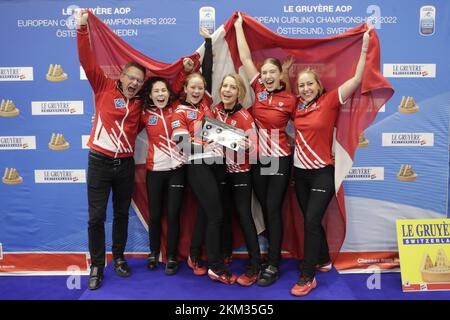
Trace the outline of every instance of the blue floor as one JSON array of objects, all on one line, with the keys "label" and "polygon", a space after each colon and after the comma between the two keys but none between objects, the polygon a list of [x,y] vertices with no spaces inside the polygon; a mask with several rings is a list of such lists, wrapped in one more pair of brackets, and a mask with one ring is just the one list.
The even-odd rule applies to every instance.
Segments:
[{"label": "blue floor", "polygon": [[[400,273],[386,273],[380,274],[379,289],[368,289],[367,284],[375,276],[368,274],[351,274],[339,275],[334,269],[328,273],[321,273],[317,274],[318,287],[310,293],[307,297],[297,298],[290,295],[289,290],[297,278],[297,262],[293,260],[284,260],[281,266],[282,277],[270,288],[262,288],[255,286],[244,288],[237,285],[228,286],[213,282],[206,277],[193,276],[187,265],[181,262],[179,274],[170,277],[165,275],[162,267],[155,271],[150,272],[145,267],[145,259],[129,259],[130,266],[134,269],[132,277],[125,279],[120,278],[115,275],[110,265],[105,269],[105,279],[102,288],[96,291],[87,291],[87,276],[81,276],[79,280],[70,279],[66,276],[0,276],[0,300],[114,300],[120,299],[151,300],[285,300],[412,300],[450,300],[450,294],[446,292],[415,292],[403,293],[401,289],[401,278]],[[244,261],[234,260],[232,270],[237,273],[241,273],[244,269]],[[67,282],[78,288],[68,289]],[[447,206],[450,212],[450,201]]]},{"label": "blue floor", "polygon": [[[291,259],[283,261],[281,268],[281,277],[275,284],[267,288],[262,288],[255,285],[251,287],[242,287],[238,284],[226,285],[212,281],[206,276],[199,277],[193,275],[190,269],[184,263],[180,263],[180,270],[176,276],[165,276],[163,266],[154,271],[148,271],[145,266],[146,259],[127,259],[133,270],[133,275],[127,279],[116,276],[110,265],[105,269],[105,277],[103,285],[99,290],[93,291],[87,290],[87,276],[81,276],[80,289],[68,290],[67,285],[68,276],[22,277],[0,277],[0,300],[158,300],[445,300],[450,299],[450,294],[446,292],[417,292],[403,293],[401,289],[400,273],[386,273],[380,274],[379,289],[368,289],[367,284],[375,276],[370,274],[338,274],[334,269],[330,272],[317,274],[318,287],[305,297],[300,298],[290,295],[290,289],[297,279],[297,261]],[[245,267],[243,260],[234,260],[231,269],[237,274],[242,272]],[[70,283],[76,284],[72,278]]]}]

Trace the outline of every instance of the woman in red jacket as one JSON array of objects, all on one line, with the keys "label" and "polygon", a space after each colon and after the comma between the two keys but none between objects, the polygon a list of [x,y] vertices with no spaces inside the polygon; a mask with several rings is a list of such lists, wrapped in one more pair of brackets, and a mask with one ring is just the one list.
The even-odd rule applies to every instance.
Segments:
[{"label": "woman in red jacket", "polygon": [[[240,285],[249,286],[257,281],[260,271],[261,257],[257,233],[251,210],[252,188],[252,182],[250,158],[250,154],[251,150],[256,150],[256,128],[251,114],[241,104],[246,96],[246,89],[242,79],[238,74],[229,74],[224,77],[219,89],[219,94],[221,102],[214,107],[213,112],[216,118],[221,121],[236,128],[243,130],[245,136],[238,143],[240,147],[237,151],[230,149],[225,149],[226,159],[226,182],[227,194],[231,196],[238,217],[250,258],[250,262],[245,273],[238,277],[237,281]],[[222,245],[229,254],[232,251],[231,232],[231,204],[224,211],[224,222]]]},{"label": "woman in red jacket", "polygon": [[211,90],[212,60],[212,46],[210,37],[207,30],[200,31],[205,39],[205,54],[202,64],[202,74],[195,72],[188,75],[185,81],[184,87],[185,99],[180,101],[176,108],[172,121],[172,138],[187,157],[187,179],[199,203],[199,208],[197,220],[191,243],[188,265],[194,270],[194,274],[199,275],[205,274],[206,270],[201,264],[201,244],[205,238],[208,265],[207,275],[213,280],[228,284],[232,284],[236,281],[237,277],[231,273],[224,264],[221,252],[221,228],[223,216],[222,193],[225,182],[225,172],[222,148],[218,148],[214,143],[209,143],[204,140],[201,133],[205,115],[214,118],[210,108],[212,100],[209,94]]},{"label": "woman in red jacket", "polygon": [[297,86],[299,97],[294,119],[295,135],[294,174],[295,188],[298,201],[304,216],[304,258],[302,270],[298,281],[291,290],[292,295],[304,296],[316,287],[315,271],[329,271],[332,267],[330,259],[326,237],[322,224],[322,218],[335,192],[334,179],[334,161],[332,155],[333,132],[339,109],[361,84],[369,42],[369,30],[365,32],[360,56],[354,76],[337,88],[329,92],[325,92],[317,72],[309,68],[299,72],[297,79]]},{"label": "woman in red jacket", "polygon": [[146,129],[149,144],[146,161],[147,174],[146,179],[149,213],[149,227],[150,253],[147,264],[148,269],[155,270],[159,264],[159,259],[161,239],[161,219],[163,211],[163,199],[167,197],[167,246],[165,274],[172,275],[178,271],[177,252],[180,218],[180,211],[184,193],[185,179],[184,158],[175,147],[175,143],[171,140],[172,130],[171,123],[175,108],[172,104],[173,97],[168,81],[160,77],[152,77],[144,84],[144,109],[141,116],[141,126]]},{"label": "woman in red jacket", "polygon": [[262,208],[268,239],[268,265],[263,269],[257,284],[261,286],[268,286],[274,283],[279,277],[279,265],[281,258],[282,226],[281,213],[283,201],[289,182],[291,167],[291,148],[286,130],[287,124],[291,118],[296,105],[296,97],[286,90],[285,84],[281,81],[282,71],[282,66],[279,60],[272,58],[266,59],[262,64],[259,72],[254,64],[242,27],[243,20],[240,14],[235,24],[237,42],[240,58],[247,76],[249,78],[256,97],[251,113],[255,121],[258,131],[258,148],[259,152],[258,161],[252,168],[253,188]]}]

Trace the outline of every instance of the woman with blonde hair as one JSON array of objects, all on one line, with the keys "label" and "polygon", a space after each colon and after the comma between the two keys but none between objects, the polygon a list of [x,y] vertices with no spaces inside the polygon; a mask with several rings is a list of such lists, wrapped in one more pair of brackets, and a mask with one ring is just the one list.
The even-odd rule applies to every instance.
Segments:
[{"label": "woman with blonde hair", "polygon": [[[202,64],[202,73],[194,72],[187,76],[184,85],[185,99],[180,101],[172,118],[172,139],[184,153],[187,158],[187,180],[199,203],[199,209],[197,213],[197,220],[191,241],[190,252],[188,259],[188,266],[192,268],[195,275],[203,275],[207,273],[212,280],[228,284],[233,284],[237,277],[231,273],[224,264],[221,254],[221,229],[223,216],[222,193],[225,182],[225,168],[223,162],[223,152],[216,144],[206,141],[202,135],[202,128],[203,122],[207,116],[214,118],[210,108],[212,101],[210,94],[211,90],[212,66],[212,45],[210,35],[206,29],[201,29],[201,33],[205,40],[205,54]],[[201,246],[203,239],[205,239],[208,264],[208,270],[201,264]]]},{"label": "woman with blonde hair", "polygon": [[297,86],[299,97],[294,119],[295,135],[294,170],[294,178],[296,195],[304,217],[304,259],[301,273],[298,281],[291,290],[292,295],[304,296],[316,287],[315,271],[329,271],[332,267],[325,232],[322,225],[322,219],[329,204],[335,193],[334,174],[334,160],[332,155],[333,133],[339,109],[361,84],[369,42],[369,30],[364,33],[360,57],[353,77],[337,88],[329,92],[325,92],[324,88],[316,71],[310,68],[300,71],[297,77]]},{"label": "woman with blonde hair", "polygon": [[[237,281],[240,285],[249,286],[256,282],[259,276],[260,271],[261,257],[257,233],[251,210],[252,188],[252,182],[250,158],[251,151],[255,150],[256,140],[256,130],[252,115],[241,105],[246,96],[246,89],[242,79],[238,74],[228,74],[223,79],[219,89],[220,103],[215,106],[213,110],[216,119],[244,131],[246,135],[239,143],[239,148],[237,152],[230,149],[226,149],[226,163],[227,193],[232,197],[234,206],[242,229],[250,260],[245,273],[238,277]],[[231,207],[224,211],[224,225],[223,230],[222,245],[231,257],[232,246],[231,239]]]}]

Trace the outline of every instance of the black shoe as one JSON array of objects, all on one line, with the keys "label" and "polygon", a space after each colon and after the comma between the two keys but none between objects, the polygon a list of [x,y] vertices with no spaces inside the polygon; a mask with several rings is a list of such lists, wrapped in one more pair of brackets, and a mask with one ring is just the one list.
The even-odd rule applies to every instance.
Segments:
[{"label": "black shoe", "polygon": [[261,271],[262,271],[267,268],[269,264],[268,262],[268,258],[264,256],[262,256],[261,259]]},{"label": "black shoe", "polygon": [[173,275],[177,273],[178,271],[178,263],[175,258],[168,258],[166,263],[165,272],[166,275]]},{"label": "black shoe", "polygon": [[229,266],[231,265],[233,259],[232,254],[232,253],[228,254],[224,254],[223,261],[224,265],[228,267]]},{"label": "black shoe", "polygon": [[265,287],[265,286],[269,286],[273,284],[279,277],[279,274],[278,267],[272,265],[268,265],[262,272],[259,279],[256,281],[257,285]]},{"label": "black shoe", "polygon": [[150,270],[155,270],[159,265],[159,260],[158,262],[159,257],[159,253],[150,253],[147,259],[147,268]]},{"label": "black shoe", "polygon": [[113,269],[115,270],[116,274],[122,277],[129,277],[131,274],[131,270],[126,261],[122,258],[117,258],[119,259],[115,259],[114,262]]},{"label": "black shoe", "polygon": [[101,285],[103,280],[103,268],[94,266],[91,266],[91,268],[88,283],[88,289],[91,290],[95,290],[99,288],[100,288]]}]

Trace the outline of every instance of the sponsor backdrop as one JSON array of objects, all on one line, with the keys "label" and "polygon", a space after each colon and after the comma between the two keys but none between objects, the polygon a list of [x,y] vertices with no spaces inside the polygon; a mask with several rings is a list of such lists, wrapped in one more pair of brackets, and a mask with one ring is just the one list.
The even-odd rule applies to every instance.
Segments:
[{"label": "sponsor backdrop", "polygon": [[[235,10],[244,11],[275,32],[286,37],[313,38],[333,36],[365,22],[369,17],[376,29],[381,45],[381,69],[395,90],[395,94],[381,110],[373,124],[361,136],[353,167],[345,179],[347,219],[347,236],[337,266],[342,272],[364,271],[370,268],[394,269],[399,267],[395,220],[400,219],[414,219],[447,218],[450,75],[448,61],[450,42],[450,4],[445,1],[402,0],[396,2],[381,0],[374,4],[364,1],[279,1],[257,0],[241,2],[217,1],[173,1],[157,2],[140,0],[130,1],[25,1],[0,1],[1,12],[0,29],[9,31],[2,33],[1,42],[5,47],[0,64],[0,168],[2,175],[0,186],[0,274],[17,273],[64,273],[71,264],[86,272],[89,257],[87,253],[87,196],[86,191],[87,143],[94,109],[91,89],[78,62],[74,24],[73,8],[88,7],[129,44],[151,58],[165,62],[172,62],[195,51],[203,43],[197,31],[200,19],[215,29],[228,20]],[[148,247],[147,227],[138,211],[131,208],[128,253],[144,254]],[[109,205],[107,239],[111,239],[111,209]]]}]

